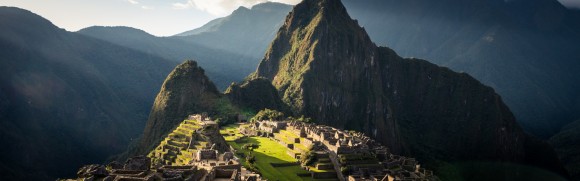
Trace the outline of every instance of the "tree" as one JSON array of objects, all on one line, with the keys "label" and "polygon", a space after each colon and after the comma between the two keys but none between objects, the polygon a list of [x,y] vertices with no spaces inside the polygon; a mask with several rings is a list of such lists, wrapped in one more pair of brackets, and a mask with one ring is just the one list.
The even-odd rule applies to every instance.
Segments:
[{"label": "tree", "polygon": [[251,119],[252,122],[266,120],[276,120],[276,121],[284,119],[284,113],[281,112],[276,110],[265,109],[260,111]]},{"label": "tree", "polygon": [[258,145],[254,143],[248,143],[250,144],[246,144],[241,147],[243,149],[249,150],[252,151],[256,148],[258,148]]},{"label": "tree", "polygon": [[306,152],[303,152],[301,158],[300,156],[300,161],[302,165],[307,166],[312,166],[317,160],[317,156],[315,150],[314,152],[314,147],[312,144],[307,150]]},{"label": "tree", "polygon": [[295,118],[296,121],[307,123],[312,123],[313,121],[313,119],[309,117],[304,117],[304,115],[302,115],[298,118]]},{"label": "tree", "polygon": [[350,172],[350,167],[346,166],[342,166],[341,165],[340,170],[343,175],[348,175]]},{"label": "tree", "polygon": [[246,157],[246,161],[249,166],[253,168],[254,166],[255,161],[256,163],[256,159],[252,152],[250,151]]}]

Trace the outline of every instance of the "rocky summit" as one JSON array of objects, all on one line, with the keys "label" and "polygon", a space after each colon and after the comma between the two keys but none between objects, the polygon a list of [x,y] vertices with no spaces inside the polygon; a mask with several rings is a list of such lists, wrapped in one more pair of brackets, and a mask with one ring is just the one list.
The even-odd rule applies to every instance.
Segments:
[{"label": "rocky summit", "polygon": [[[287,17],[255,73],[248,78],[262,77],[270,80],[277,90],[284,103],[288,104],[293,113],[297,115],[301,114],[314,118],[317,122],[341,128],[358,130],[370,135],[390,148],[396,153],[413,155],[426,162],[430,166],[439,168],[439,172],[449,169],[453,170],[453,174],[448,177],[470,180],[476,178],[498,178],[506,180],[521,179],[517,172],[530,172],[532,177],[543,174],[550,178],[554,178],[553,174],[567,175],[549,144],[526,135],[516,122],[514,117],[499,95],[491,88],[482,84],[469,75],[455,72],[443,67],[439,67],[424,60],[400,57],[391,49],[384,47],[377,47],[370,39],[365,30],[358,25],[357,21],[350,18],[345,8],[339,0],[305,0],[295,6],[293,10]],[[531,170],[526,167],[512,166],[517,164],[532,165]],[[499,167],[508,169],[484,169],[484,167]]]},{"label": "rocky summit", "polygon": [[160,91],[155,100],[141,140],[136,149],[130,152],[141,154],[145,154],[152,150],[156,144],[160,142],[163,137],[182,122],[184,117],[197,112],[203,112],[213,110],[214,104],[221,96],[215,85],[207,78],[203,69],[194,61],[189,60],[177,66],[168,76],[162,86]]}]

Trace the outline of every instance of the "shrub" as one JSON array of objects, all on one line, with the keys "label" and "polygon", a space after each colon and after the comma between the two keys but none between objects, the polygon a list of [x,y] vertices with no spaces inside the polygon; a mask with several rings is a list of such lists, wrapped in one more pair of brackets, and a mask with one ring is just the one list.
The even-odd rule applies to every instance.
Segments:
[{"label": "shrub", "polygon": [[250,151],[246,157],[246,162],[248,166],[249,166],[251,170],[256,170],[255,165],[254,165],[256,161],[256,159],[252,152]]},{"label": "shrub", "polygon": [[313,146],[310,146],[307,150],[307,151],[302,153],[300,159],[301,164],[305,166],[313,166],[314,163],[318,161],[317,156]]},{"label": "shrub", "polygon": [[341,166],[340,170],[343,175],[349,175],[350,173],[350,167],[346,166]]},{"label": "shrub", "polygon": [[309,123],[313,123],[314,121],[313,119],[308,117],[304,117],[304,115],[299,116],[301,117],[296,118],[292,117],[288,117],[288,119],[289,119],[300,122]]},{"label": "shrub", "polygon": [[284,119],[284,113],[281,112],[276,110],[265,109],[260,111],[251,119],[252,122],[264,120],[280,120]]},{"label": "shrub", "polygon": [[258,144],[252,143],[248,143],[250,144],[246,144],[241,147],[243,149],[252,151],[260,146],[256,145]]}]

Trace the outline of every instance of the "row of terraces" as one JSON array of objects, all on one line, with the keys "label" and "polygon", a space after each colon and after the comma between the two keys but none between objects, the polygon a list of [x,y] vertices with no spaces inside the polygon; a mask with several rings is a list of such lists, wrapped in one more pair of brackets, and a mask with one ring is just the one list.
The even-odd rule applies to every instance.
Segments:
[{"label": "row of terraces", "polygon": [[175,166],[188,165],[193,159],[193,155],[196,151],[208,146],[206,141],[203,141],[203,135],[197,134],[202,128],[200,121],[196,120],[184,120],[181,124],[170,133],[168,135],[155,149],[151,151],[147,156],[151,158],[154,165],[170,165]]},{"label": "row of terraces", "polygon": [[[309,141],[305,138],[300,136],[294,132],[286,130],[279,130],[279,132],[274,134],[274,139],[284,146],[287,147],[289,155],[294,157],[299,160],[302,154],[309,151],[309,147],[312,145],[312,141]],[[324,179],[337,179],[337,175],[334,166],[330,160],[328,152],[321,151],[316,152],[317,161],[313,165],[305,168],[310,172],[315,174],[312,174],[313,178]]]}]

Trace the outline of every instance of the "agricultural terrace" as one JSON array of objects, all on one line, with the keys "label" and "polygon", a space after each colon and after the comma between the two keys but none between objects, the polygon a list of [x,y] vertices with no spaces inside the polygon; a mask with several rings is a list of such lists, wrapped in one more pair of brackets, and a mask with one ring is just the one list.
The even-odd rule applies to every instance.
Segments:
[{"label": "agricultural terrace", "polygon": [[[249,167],[245,160],[246,155],[250,152],[254,155],[256,160],[255,165],[263,177],[269,180],[274,181],[279,180],[284,181],[307,180],[305,181],[316,180],[311,178],[310,173],[300,167],[298,161],[287,154],[288,149],[274,140],[264,137],[245,137],[239,133],[238,128],[241,126],[249,126],[247,125],[234,124],[234,125],[225,126],[219,131],[224,137],[227,143],[237,150],[236,154],[240,159],[241,163],[246,167]],[[242,149],[242,145],[254,143],[259,146],[252,151],[246,149]]]}]

